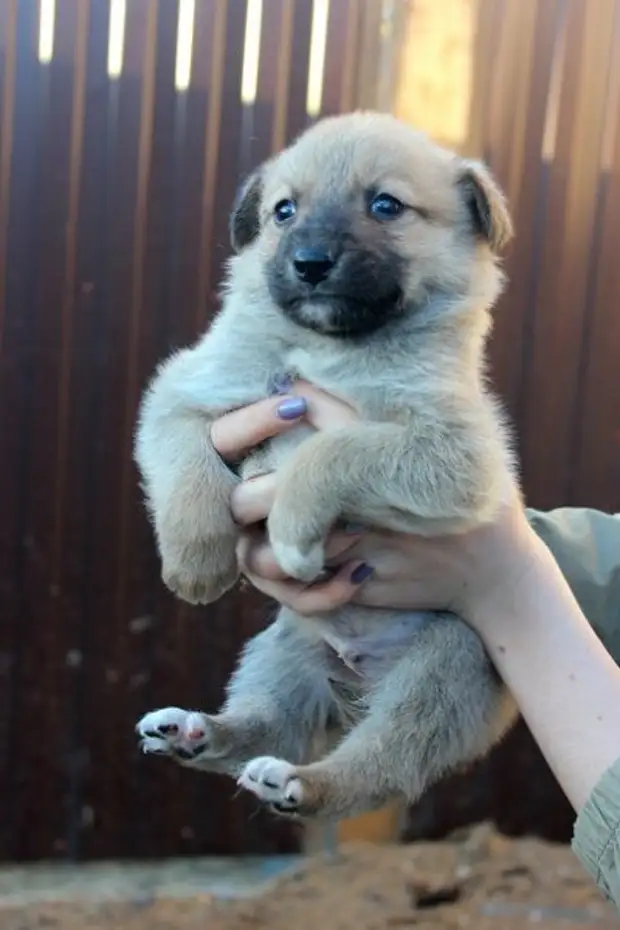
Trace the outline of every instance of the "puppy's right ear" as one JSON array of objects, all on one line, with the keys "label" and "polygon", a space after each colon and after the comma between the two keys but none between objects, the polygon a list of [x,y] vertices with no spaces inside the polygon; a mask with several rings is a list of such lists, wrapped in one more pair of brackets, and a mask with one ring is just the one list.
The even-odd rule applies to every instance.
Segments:
[{"label": "puppy's right ear", "polygon": [[235,252],[239,252],[250,244],[257,237],[260,227],[260,206],[262,194],[262,172],[259,168],[244,181],[238,190],[230,217],[229,224],[230,237],[232,246]]}]

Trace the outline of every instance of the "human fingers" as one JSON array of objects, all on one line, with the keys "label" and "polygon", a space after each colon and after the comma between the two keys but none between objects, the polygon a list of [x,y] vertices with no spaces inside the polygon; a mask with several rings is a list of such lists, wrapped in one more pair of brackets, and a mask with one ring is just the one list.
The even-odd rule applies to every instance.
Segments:
[{"label": "human fingers", "polygon": [[352,602],[364,606],[384,609],[399,610],[431,611],[440,610],[451,611],[453,606],[449,596],[443,595],[423,581],[407,580],[401,583],[382,580],[378,578],[371,578],[368,584],[356,590],[351,597]]},{"label": "human fingers", "polygon": [[365,563],[357,561],[343,566],[335,576],[325,583],[308,586],[298,582],[269,580],[254,574],[244,565],[242,565],[243,574],[256,588],[279,603],[302,615],[308,616],[330,612],[351,601],[357,591],[368,579],[372,574],[372,568]]},{"label": "human fingers", "polygon": [[211,439],[216,450],[223,459],[235,461],[243,458],[247,451],[264,441],[294,427],[307,412],[308,403],[305,397],[290,394],[265,399],[226,414],[215,420],[211,427]]},{"label": "human fingers", "polygon": [[[280,567],[264,534],[258,533],[247,533],[241,535],[238,545],[238,557],[241,564],[245,564],[250,572],[269,581],[283,581],[290,580]],[[359,540],[359,536],[345,533],[335,533],[330,538],[326,547],[326,563],[333,562],[348,554],[351,555]]]},{"label": "human fingers", "polygon": [[234,488],[230,499],[231,513],[236,523],[241,526],[247,526],[266,519],[272,507],[277,487],[277,476],[274,472],[241,483]]},{"label": "human fingers", "polygon": [[288,394],[268,398],[226,414],[216,420],[211,426],[211,439],[217,451],[224,460],[236,461],[243,457],[247,451],[264,441],[290,429],[304,417],[318,431],[340,429],[358,422],[359,417],[348,403],[315,387],[307,382],[299,381],[292,386]]}]

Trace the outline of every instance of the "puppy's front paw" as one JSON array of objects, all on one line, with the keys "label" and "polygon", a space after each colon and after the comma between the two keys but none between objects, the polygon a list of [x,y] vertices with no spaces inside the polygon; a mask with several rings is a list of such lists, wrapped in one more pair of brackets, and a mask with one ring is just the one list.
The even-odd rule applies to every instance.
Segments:
[{"label": "puppy's front paw", "polygon": [[339,509],[329,497],[315,493],[307,483],[298,489],[288,481],[283,481],[275,500],[267,522],[269,539],[276,559],[283,571],[291,577],[307,583],[315,581],[325,566],[325,541],[337,519]]},{"label": "puppy's front paw", "polygon": [[199,538],[182,542],[176,538],[173,544],[162,540],[162,578],[167,587],[180,598],[192,604],[207,604],[217,600],[234,585],[239,573],[235,547],[235,537],[226,535]]},{"label": "puppy's front paw", "polygon": [[321,542],[301,547],[281,542],[270,535],[271,544],[276,559],[282,570],[290,577],[304,582],[311,583],[317,579],[324,567],[325,558],[324,547]]}]

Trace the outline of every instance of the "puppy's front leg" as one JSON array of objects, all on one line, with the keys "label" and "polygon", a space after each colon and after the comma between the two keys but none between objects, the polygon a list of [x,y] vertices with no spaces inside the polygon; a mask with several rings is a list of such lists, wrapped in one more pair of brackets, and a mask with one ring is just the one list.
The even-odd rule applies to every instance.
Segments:
[{"label": "puppy's front leg", "polygon": [[313,581],[324,566],[324,540],[338,519],[358,521],[383,528],[431,535],[465,529],[493,515],[500,501],[507,472],[507,457],[493,430],[480,427],[476,433],[458,423],[421,423],[415,426],[392,424],[364,424],[330,433],[318,434],[306,441],[281,470],[277,494],[268,522],[269,537],[278,561],[287,574],[304,581]]},{"label": "puppy's front leg", "polygon": [[203,380],[202,394],[208,393],[209,371],[201,372],[201,353],[194,348],[177,353],[162,366],[144,396],[136,435],[135,458],[142,476],[147,505],[152,517],[162,564],[162,578],[169,589],[190,603],[206,603],[215,600],[234,584],[238,574],[235,550],[236,532],[230,513],[229,499],[236,479],[219,458],[210,440],[210,426],[217,415],[197,402],[199,379]]},{"label": "puppy's front leg", "polygon": [[253,328],[234,303],[230,303],[206,336],[193,347],[177,352],[163,363],[145,393],[140,410],[134,453],[141,475],[147,504],[152,516],[162,563],[162,579],[174,593],[191,603],[208,603],[217,599],[233,585],[238,575],[235,547],[237,532],[230,513],[230,494],[238,480],[220,459],[210,439],[210,425],[221,413],[252,402],[265,395],[269,374],[278,368],[278,345],[259,341],[253,335]]},{"label": "puppy's front leg", "polygon": [[282,814],[332,819],[351,816],[380,807],[394,797],[403,797],[412,802],[441,777],[481,756],[499,739],[515,716],[514,704],[495,675],[477,636],[458,619],[449,615],[432,615],[406,654],[370,695],[367,715],[327,757],[309,765],[298,765],[286,758],[262,757],[249,762],[240,778],[241,785]]}]

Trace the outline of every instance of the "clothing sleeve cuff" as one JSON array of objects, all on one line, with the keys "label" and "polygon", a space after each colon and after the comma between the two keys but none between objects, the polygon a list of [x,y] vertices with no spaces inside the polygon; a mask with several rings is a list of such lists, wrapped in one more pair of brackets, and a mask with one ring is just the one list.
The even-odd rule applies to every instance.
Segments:
[{"label": "clothing sleeve cuff", "polygon": [[575,823],[572,847],[576,855],[608,899],[614,898],[609,883],[609,877],[619,875],[620,857],[620,758],[603,775],[593,790],[590,797],[580,812]]}]

